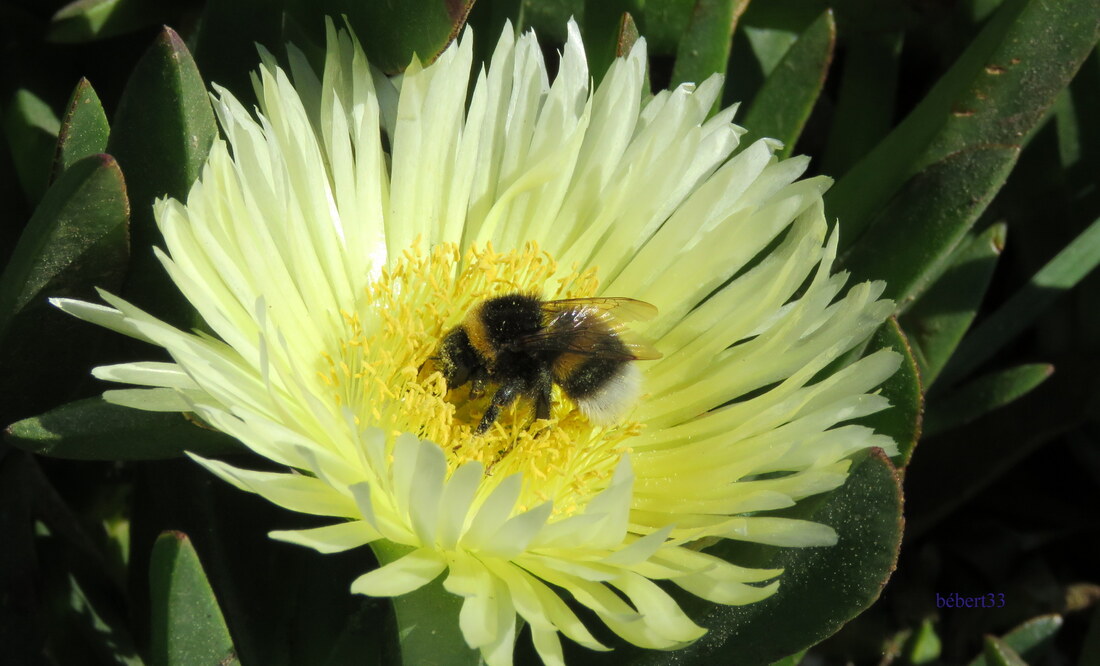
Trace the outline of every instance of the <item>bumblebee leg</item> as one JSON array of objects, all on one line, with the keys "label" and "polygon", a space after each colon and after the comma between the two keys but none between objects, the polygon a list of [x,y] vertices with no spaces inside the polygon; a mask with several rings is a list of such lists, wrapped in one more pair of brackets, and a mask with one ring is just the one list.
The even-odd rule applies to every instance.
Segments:
[{"label": "bumblebee leg", "polygon": [[502,408],[506,407],[512,403],[523,391],[524,385],[519,382],[505,383],[498,389],[491,399],[490,404],[474,432],[475,435],[480,435],[485,433],[497,419]]},{"label": "bumblebee leg", "polygon": [[470,399],[478,399],[484,395],[486,386],[489,380],[489,376],[487,370],[483,367],[478,367],[473,371],[471,381],[471,387],[469,393]]},{"label": "bumblebee leg", "polygon": [[551,414],[552,400],[552,389],[553,381],[549,368],[545,368],[540,371],[534,390],[535,414],[535,419],[549,419]]}]

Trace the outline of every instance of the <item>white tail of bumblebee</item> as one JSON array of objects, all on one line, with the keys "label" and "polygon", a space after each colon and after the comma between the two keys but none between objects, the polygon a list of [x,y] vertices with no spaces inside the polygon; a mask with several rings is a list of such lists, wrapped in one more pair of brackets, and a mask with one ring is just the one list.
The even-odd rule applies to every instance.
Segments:
[{"label": "white tail of bumblebee", "polygon": [[621,419],[635,403],[640,395],[642,378],[640,370],[631,361],[622,364],[615,374],[601,386],[597,392],[575,401],[579,408],[593,424],[601,426],[613,425]]}]

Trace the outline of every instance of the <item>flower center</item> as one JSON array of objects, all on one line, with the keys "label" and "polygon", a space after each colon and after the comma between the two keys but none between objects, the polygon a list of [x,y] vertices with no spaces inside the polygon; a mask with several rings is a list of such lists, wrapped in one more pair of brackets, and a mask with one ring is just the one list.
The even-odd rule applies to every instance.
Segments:
[{"label": "flower center", "polygon": [[481,301],[499,295],[518,292],[537,294],[548,300],[594,296],[598,283],[595,270],[562,273],[551,256],[532,243],[517,251],[498,253],[490,247],[469,249],[463,257],[454,244],[444,244],[425,253],[414,247],[366,288],[354,312],[342,312],[345,330],[337,347],[324,355],[318,374],[338,404],[351,410],[360,425],[379,425],[393,437],[406,431],[436,443],[445,451],[451,471],[468,461],[479,461],[486,469],[487,480],[498,481],[518,471],[526,475],[521,505],[554,500],[556,513],[571,513],[608,484],[619,457],[626,449],[623,442],[640,431],[640,425],[630,422],[600,428],[592,424],[555,385],[550,419],[535,421],[532,402],[522,397],[502,412],[493,427],[483,434],[474,433],[497,387],[490,382],[483,397],[471,399],[469,384],[449,391],[442,375],[428,364],[446,333],[461,323],[467,312]]}]

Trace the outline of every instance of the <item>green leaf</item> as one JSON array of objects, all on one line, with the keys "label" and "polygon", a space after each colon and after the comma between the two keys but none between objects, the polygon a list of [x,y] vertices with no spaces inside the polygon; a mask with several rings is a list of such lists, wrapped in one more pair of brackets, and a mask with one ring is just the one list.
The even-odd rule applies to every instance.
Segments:
[{"label": "green leaf", "polygon": [[[392,598],[397,623],[398,651],[398,662],[405,666],[460,666],[467,664],[474,666],[480,663],[480,654],[466,645],[459,624],[459,612],[462,606],[462,598],[443,589],[441,578],[415,591]],[[369,544],[382,567],[408,554],[412,548],[383,540]]]},{"label": "green leaf", "polygon": [[126,174],[133,211],[132,237],[134,261],[125,295],[155,314],[177,325],[188,327],[197,323],[197,315],[171,282],[153,254],[152,247],[162,243],[153,215],[152,206],[156,198],[168,196],[183,200],[199,174],[217,130],[205,85],[184,43],[172,29],[165,27],[137,64],[126,85],[110,133],[109,148]]},{"label": "green leaf", "polygon": [[730,75],[727,79],[722,104],[727,105],[737,102],[747,102],[755,98],[767,77],[772,74],[801,34],[831,6],[819,0],[769,0],[765,2],[752,2],[739,18],[727,65]]},{"label": "green leaf", "polygon": [[899,452],[892,460],[899,468],[907,465],[922,434],[922,421],[924,406],[921,376],[909,342],[896,319],[891,318],[878,329],[866,346],[866,354],[885,348],[891,349],[902,356],[902,362],[897,372],[885,381],[879,389],[881,394],[889,399],[891,405],[889,409],[858,419],[858,423],[890,437],[898,444]]},{"label": "green leaf", "polygon": [[779,660],[772,663],[770,666],[798,666],[804,658],[808,650],[802,650],[802,651]]},{"label": "green leaf", "polygon": [[905,311],[943,271],[949,258],[975,221],[1004,183],[1018,156],[1018,149],[1013,147],[991,146],[968,149],[949,156],[923,170],[908,181],[900,192],[874,217],[878,221],[842,261],[856,282],[881,278],[888,283],[884,296],[895,300],[899,311]]},{"label": "green leaf", "polygon": [[1007,643],[1000,639],[992,636],[986,636],[983,645],[983,655],[985,662],[991,666],[1027,666],[1027,662],[1014,650]]},{"label": "green leaf", "polygon": [[516,24],[516,30],[523,30],[533,28],[541,39],[561,44],[566,41],[566,30],[567,22],[571,16],[580,23],[584,23],[585,0],[522,0]]},{"label": "green leaf", "polygon": [[121,282],[128,254],[127,230],[129,209],[123,178],[116,162],[108,155],[93,155],[73,164],[49,190],[26,227],[0,280],[0,393],[7,396],[0,407],[0,416],[5,423],[45,409],[67,395],[66,391],[86,376],[86,369],[100,334],[47,304],[50,296],[93,297],[95,285],[115,289]]},{"label": "green leaf", "polygon": [[169,3],[138,0],[76,0],[61,8],[53,15],[46,37],[47,41],[58,43],[80,43],[129,33],[164,20],[168,15]]},{"label": "green leaf", "polygon": [[701,83],[714,73],[725,74],[730,51],[731,38],[738,19],[748,5],[748,0],[697,0],[690,22],[679,44],[671,77],[670,87],[686,82]]},{"label": "green leaf", "polygon": [[[1004,3],[971,45],[910,114],[875,150],[846,174],[826,196],[829,209],[843,224],[842,250],[857,241],[876,218],[881,226],[895,227],[893,218],[875,215],[909,181],[931,166],[957,160],[953,156],[963,153],[1015,152],[1042,118],[1060,90],[1065,87],[1096,42],[1100,29],[1100,7],[1092,0],[1043,1],[1039,0],[1010,0]],[[977,173],[970,176],[972,182],[986,181],[993,187],[994,174],[1007,171],[999,159],[983,159],[972,166],[990,171],[984,178]],[[897,232],[904,237],[910,230],[906,227]]]},{"label": "green leaf", "polygon": [[[198,67],[206,79],[230,90],[247,105],[255,101],[249,74],[260,64],[256,44],[262,45],[276,54],[284,54],[286,15],[282,2],[274,6],[270,0],[236,0],[232,2],[208,2],[204,3],[197,31],[190,41]],[[318,19],[318,29],[323,31],[323,23]]]},{"label": "green leaf", "polygon": [[745,116],[744,125],[749,131],[740,143],[747,145],[762,137],[771,137],[784,142],[784,148],[777,153],[783,158],[790,155],[821,92],[831,62],[836,36],[836,28],[831,9],[827,10],[805,30],[786,52],[783,58],[768,76]]},{"label": "green leaf", "polygon": [[120,260],[125,258],[128,207],[124,183],[117,164],[109,155],[96,155],[84,159],[67,172],[49,192],[27,225],[0,280],[0,337],[7,330],[13,319],[32,304],[41,305],[46,294],[67,294],[89,286],[117,279]]},{"label": "green leaf", "polygon": [[196,553],[187,536],[180,532],[166,532],[159,537],[154,545],[150,566],[151,626],[150,649],[151,663],[158,666],[178,666],[240,663],[218,604]]},{"label": "green leaf", "polygon": [[1040,386],[1020,398],[1012,408],[986,414],[969,423],[922,441],[919,454],[906,469],[906,504],[908,519],[907,538],[916,539],[959,506],[972,498],[1040,447],[1095,413],[1100,400],[1095,380],[1100,373],[1100,360],[1092,350],[1068,350],[1051,360],[1059,370]]},{"label": "green leaf", "polygon": [[1100,263],[1100,217],[1037,272],[1029,282],[993,313],[981,322],[963,341],[943,373],[942,382],[947,386],[963,377],[1002,348],[1040,316],[1056,299],[1083,279]]},{"label": "green leaf", "polygon": [[603,78],[615,57],[620,54],[624,15],[640,15],[644,4],[643,0],[586,0],[582,29],[585,51],[590,73],[597,85]]},{"label": "green leaf", "polygon": [[926,424],[926,435],[931,436],[969,422],[985,414],[1010,404],[1035,388],[1051,376],[1055,368],[1048,364],[1027,364],[987,374],[934,399],[930,404]]},{"label": "green leaf", "polygon": [[[737,654],[737,663],[762,664],[774,662],[820,642],[871,605],[877,598],[895,566],[902,533],[901,490],[897,470],[879,449],[856,457],[845,485],[830,494],[800,502],[797,506],[777,514],[831,525],[840,538],[834,547],[786,548],[725,541],[707,551],[740,566],[784,569],[777,593],[763,601],[738,607],[710,603],[678,591],[669,589],[695,622],[708,629],[708,633],[691,645],[675,652],[678,663],[693,664],[717,663]],[[617,644],[615,662],[632,666],[666,664],[669,658],[665,654]]]},{"label": "green leaf", "polygon": [[105,152],[110,131],[107,119],[98,96],[87,79],[82,78],[78,83],[70,98],[65,115],[61,122],[51,175],[51,182],[56,180],[62,173],[77,161],[90,155]]},{"label": "green leaf", "polygon": [[845,55],[839,75],[839,87],[825,150],[821,158],[821,172],[829,174],[842,175],[863,156],[867,154],[889,133],[893,123],[898,84],[899,64],[903,35],[899,30],[853,30],[845,36]]},{"label": "green leaf", "polygon": [[674,55],[689,25],[695,5],[695,0],[649,0],[645,3],[642,21],[645,26],[644,36],[647,40],[647,50],[652,55]]},{"label": "green leaf", "polygon": [[[133,479],[131,538],[133,545],[131,571],[146,571],[152,543],[163,530],[175,527],[191,535],[215,590],[241,662],[265,666],[364,665],[387,663],[378,659],[389,601],[350,593],[349,584],[375,562],[367,548],[322,555],[314,550],[272,540],[268,535],[271,530],[318,527],[338,520],[293,513],[213,477],[208,471],[189,459],[174,459],[128,467]],[[129,594],[143,600],[149,596],[132,586]],[[354,658],[339,661],[340,650],[353,651]],[[242,466],[255,468],[257,459],[244,460]],[[136,619],[149,617],[143,609]],[[131,580],[135,587],[143,581]]]},{"label": "green leaf", "polygon": [[26,88],[20,88],[16,92],[4,115],[4,129],[21,188],[27,200],[33,205],[37,204],[45,192],[49,178],[50,163],[60,126],[60,122],[53,110],[40,98]]},{"label": "green leaf", "polygon": [[[458,35],[475,0],[425,0],[418,2],[391,3],[363,2],[356,0],[326,0],[322,2],[326,13],[333,16],[345,15],[360,39],[369,61],[389,74],[403,71],[410,61],[414,53],[425,63],[433,61]],[[296,0],[302,12],[317,15],[315,0]],[[289,2],[293,8],[296,2]]]},{"label": "green leaf", "polygon": [[8,443],[20,449],[54,457],[87,460],[148,460],[181,456],[185,450],[206,456],[241,452],[244,448],[236,440],[222,433],[197,425],[193,418],[177,413],[148,412],[115,405],[96,397],[66,404],[34,417],[19,421],[6,428],[5,435]]},{"label": "green leaf", "polygon": [[[136,649],[126,611],[122,604],[124,572],[119,561],[106,552],[112,545],[97,530],[101,516],[111,513],[106,497],[111,492],[95,470],[81,469],[78,481],[66,488],[66,497],[62,498],[32,455],[11,451],[0,463],[0,487],[7,489],[20,485],[33,505],[29,508],[33,517],[10,534],[11,548],[18,552],[24,534],[32,540],[36,562],[33,568],[0,568],[26,576],[32,570],[37,574],[34,605],[44,611],[38,619],[46,626],[37,658],[24,660],[14,657],[14,663],[40,663],[41,654],[49,654],[53,664],[110,664],[138,666],[143,663]],[[90,493],[99,507],[80,513],[70,504],[75,486],[82,495]],[[4,635],[0,642],[4,646],[6,659],[12,659],[10,647],[17,649],[27,636],[13,640]],[[26,621],[9,623],[7,617],[0,627],[27,630]],[[3,501],[4,514],[20,511],[19,503]],[[25,580],[21,585],[7,589],[15,591],[29,583]],[[6,493],[0,500],[12,500],[12,496]],[[14,479],[7,476],[11,471],[19,475]]]},{"label": "green leaf", "polygon": [[943,273],[900,318],[903,329],[908,333],[925,387],[931,387],[970,326],[984,298],[991,278],[1005,244],[1006,225],[1001,223],[993,225],[975,237],[965,240],[947,261],[948,267]]},{"label": "green leaf", "polygon": [[[1062,616],[1055,614],[1035,617],[1021,624],[1002,637],[1002,644],[1007,646],[1016,653],[1028,663],[1039,663],[1042,654],[1064,623]],[[988,666],[992,663],[982,654],[972,661],[969,666]]]},{"label": "green leaf", "polygon": [[917,630],[906,643],[904,650],[907,663],[916,665],[932,662],[938,659],[941,654],[941,642],[935,630],[933,622],[929,619],[925,619]]}]

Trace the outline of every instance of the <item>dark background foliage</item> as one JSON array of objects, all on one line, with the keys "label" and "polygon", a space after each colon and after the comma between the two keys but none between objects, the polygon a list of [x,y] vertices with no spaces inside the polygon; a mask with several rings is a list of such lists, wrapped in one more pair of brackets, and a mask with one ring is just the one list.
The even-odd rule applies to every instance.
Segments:
[{"label": "dark background foliage", "polygon": [[[1096,51],[1100,7],[1087,0],[501,0],[368,3],[346,0],[172,0],[0,0],[0,261],[0,418],[9,427],[0,459],[0,662],[17,664],[203,663],[322,664],[410,661],[386,602],[350,596],[346,585],[374,562],[366,549],[329,557],[267,540],[265,532],[309,523],[225,486],[179,456],[182,449],[234,454],[234,443],[181,417],[114,408],[95,397],[106,388],[87,374],[96,365],[154,357],[154,350],[71,320],[45,304],[45,296],[94,297],[100,285],[180,324],[198,325],[151,259],[153,197],[185,194],[216,131],[204,92],[212,80],[248,99],[257,42],[277,53],[290,40],[315,57],[323,45],[323,15],[346,15],[375,63],[397,72],[413,51],[430,60],[469,19],[483,57],[508,18],[517,29],[535,28],[553,64],[573,15],[584,34],[594,77],[640,34],[648,39],[653,90],[725,72],[724,103],[744,102],[736,119],[754,136],[780,137],[787,153],[812,155],[811,171],[836,177],[826,209],[842,228],[842,266],[857,278],[887,278],[899,318],[875,339],[905,352],[910,363],[885,389],[897,407],[874,423],[902,443],[902,456],[863,458],[842,494],[800,510],[837,526],[854,555],[799,554],[783,564],[805,571],[830,571],[855,561],[862,574],[824,585],[818,577],[791,580],[787,595],[747,612],[696,612],[712,633],[686,653],[644,654],[622,648],[610,659],[622,662],[765,663],[797,651],[782,663],[1100,664],[1100,421],[1100,277],[1090,271],[1100,259],[1100,59]],[[992,600],[993,608],[947,608],[936,602],[953,594]],[[905,531],[894,575],[881,587],[897,553],[899,484],[905,493]],[[780,562],[768,549],[732,549],[723,554],[741,561]],[[577,651],[578,662],[608,658]]]}]

